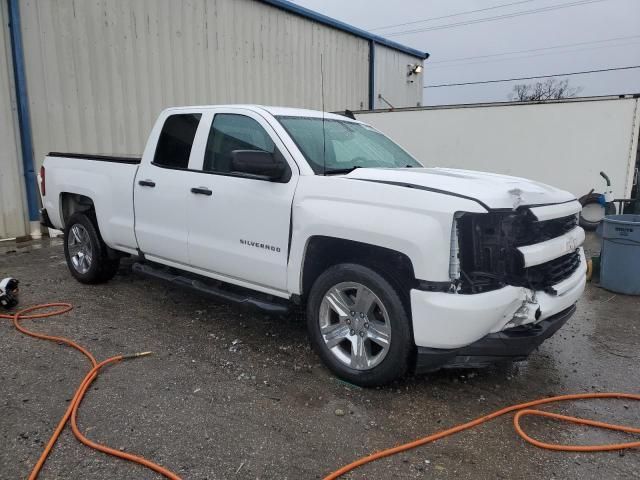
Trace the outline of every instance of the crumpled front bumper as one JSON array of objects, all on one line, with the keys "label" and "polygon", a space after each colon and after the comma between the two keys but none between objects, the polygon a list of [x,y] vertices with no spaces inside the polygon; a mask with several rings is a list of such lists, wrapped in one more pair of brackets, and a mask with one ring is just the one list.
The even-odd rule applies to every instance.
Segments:
[{"label": "crumpled front bumper", "polygon": [[567,309],[537,323],[512,328],[490,334],[475,342],[459,349],[437,349],[425,347],[418,347],[415,368],[416,373],[423,373],[432,371],[442,368],[479,368],[502,361],[517,361],[526,359],[533,351],[562,327],[574,313],[576,309],[575,304]]},{"label": "crumpled front bumper", "polygon": [[522,287],[509,286],[489,292],[477,294],[459,294],[425,291],[414,289],[410,292],[414,338],[416,346],[441,349],[458,349],[471,344],[491,333],[495,333],[506,329],[539,322],[567,309],[575,304],[583,293],[586,282],[586,261],[582,247],[579,248],[580,265],[570,277],[552,287],[556,294],[539,291],[535,291]]}]

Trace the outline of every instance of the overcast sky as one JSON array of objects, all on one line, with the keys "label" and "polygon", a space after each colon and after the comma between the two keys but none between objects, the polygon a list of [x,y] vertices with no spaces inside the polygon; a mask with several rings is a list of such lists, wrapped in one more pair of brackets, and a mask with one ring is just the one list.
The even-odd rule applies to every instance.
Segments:
[{"label": "overcast sky", "polygon": [[[640,65],[640,0],[383,0],[293,0],[298,4],[409,46],[429,52],[432,56],[426,61],[425,83],[433,85],[552,74],[618,67]],[[501,101],[507,100],[513,85],[520,82],[435,88],[425,88],[424,104],[428,105]],[[582,88],[581,96],[640,93],[640,69],[570,76],[571,86]],[[496,16],[508,17],[489,21],[477,21]],[[460,13],[480,9],[485,11],[456,15]],[[525,12],[543,9],[537,13],[519,14]],[[452,23],[467,23],[453,28]],[[508,52],[520,52],[526,52],[495,56]],[[387,28],[377,27],[406,24]]]}]

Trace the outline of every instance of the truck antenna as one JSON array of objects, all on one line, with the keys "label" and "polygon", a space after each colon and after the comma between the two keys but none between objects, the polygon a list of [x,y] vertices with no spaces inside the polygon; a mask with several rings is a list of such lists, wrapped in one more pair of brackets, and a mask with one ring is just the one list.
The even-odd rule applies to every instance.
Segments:
[{"label": "truck antenna", "polygon": [[323,59],[323,55],[321,52],[320,57],[320,62],[321,84],[321,91],[322,113],[322,119],[323,141],[323,175],[327,176],[326,175],[326,142],[325,119],[325,112],[324,89],[324,82]]}]

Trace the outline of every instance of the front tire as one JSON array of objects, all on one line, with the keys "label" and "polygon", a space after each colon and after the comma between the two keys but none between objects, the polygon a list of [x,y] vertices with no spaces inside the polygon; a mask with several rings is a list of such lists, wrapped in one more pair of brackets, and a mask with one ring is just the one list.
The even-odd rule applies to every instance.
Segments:
[{"label": "front tire", "polygon": [[93,218],[82,212],[76,212],[69,218],[64,231],[64,249],[66,261],[71,274],[81,283],[90,284],[104,283],[113,278],[119,268],[119,258],[111,259],[108,255],[108,248],[102,239]]},{"label": "front tire", "polygon": [[311,344],[327,366],[338,376],[354,384],[367,387],[386,384],[404,375],[407,370],[410,356],[414,348],[408,314],[398,291],[383,277],[369,268],[355,264],[339,264],[330,268],[320,275],[311,289],[307,304],[307,326]]}]

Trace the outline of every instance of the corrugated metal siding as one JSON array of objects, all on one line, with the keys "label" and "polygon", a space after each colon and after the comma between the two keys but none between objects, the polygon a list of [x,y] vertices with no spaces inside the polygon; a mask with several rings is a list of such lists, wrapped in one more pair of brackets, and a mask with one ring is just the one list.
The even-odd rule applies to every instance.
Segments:
[{"label": "corrugated metal siding", "polygon": [[38,164],[49,150],[103,153],[140,153],[155,117],[164,107],[191,104],[251,103],[322,108],[319,54],[323,53],[325,102],[326,110],[366,108],[368,97],[368,41],[252,0],[138,0],[134,2],[110,0],[21,0],[22,24],[35,153]]},{"label": "corrugated metal siding", "polygon": [[0,6],[0,146],[0,238],[19,237],[27,234],[27,223],[22,171],[17,124],[17,116],[15,108],[15,94],[13,86],[13,77],[8,20],[9,16],[6,1],[1,1]]},{"label": "corrugated metal siding", "polygon": [[407,77],[407,65],[419,63],[423,66],[423,61],[401,52],[376,44],[375,49],[375,57],[374,108],[389,108],[387,104],[379,98],[380,94],[396,108],[414,106],[418,106],[422,103],[423,85],[423,77],[424,71],[420,74]]}]

